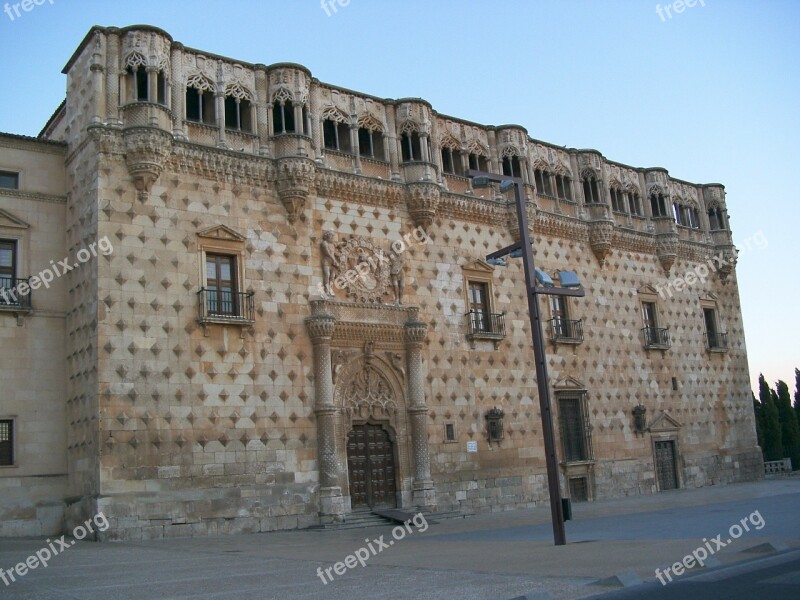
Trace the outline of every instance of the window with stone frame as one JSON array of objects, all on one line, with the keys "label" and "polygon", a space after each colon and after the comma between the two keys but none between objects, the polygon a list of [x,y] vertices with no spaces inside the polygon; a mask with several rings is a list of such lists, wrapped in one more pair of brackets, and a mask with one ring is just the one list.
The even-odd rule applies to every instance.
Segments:
[{"label": "window with stone frame", "polygon": [[422,161],[422,143],[420,135],[417,131],[406,131],[401,134],[400,143],[401,141],[401,156],[403,162],[413,162]]},{"label": "window with stone frame", "polygon": [[464,175],[463,160],[463,154],[457,141],[453,140],[445,140],[441,148],[442,171],[447,174],[462,176]]},{"label": "window with stone frame", "polygon": [[19,189],[19,173],[10,171],[0,171],[0,188],[5,189],[10,189],[14,190]]},{"label": "window with stone frame", "polygon": [[574,462],[591,461],[593,457],[590,420],[586,395],[577,393],[557,393],[557,399],[559,426],[563,456],[563,460],[567,463]]},{"label": "window with stone frame", "polygon": [[216,124],[216,106],[214,94],[214,83],[201,75],[195,75],[187,81],[185,102],[186,120],[213,126]]},{"label": "window with stone frame", "polygon": [[475,170],[483,172],[487,172],[488,168],[488,163],[487,159],[485,155],[474,152],[470,152],[468,156],[468,162],[470,170]]},{"label": "window with stone frame", "polygon": [[245,290],[244,272],[245,238],[231,229],[223,226],[216,226],[198,233],[199,247],[202,269],[202,284],[199,292],[200,312],[198,320],[201,324],[210,323],[252,323],[254,319],[254,292]]},{"label": "window with stone frame", "polygon": [[644,215],[640,193],[634,189],[629,189],[625,194],[629,212],[632,215],[642,217]]},{"label": "window with stone frame", "polygon": [[605,203],[600,192],[600,186],[596,176],[592,171],[587,171],[583,176],[583,182],[584,202],[587,204],[598,204]]},{"label": "window with stone frame", "polygon": [[504,314],[499,314],[495,312],[492,281],[494,268],[481,259],[477,259],[463,267],[465,302],[467,309],[465,317],[466,321],[467,338],[474,346],[475,340],[491,340],[495,342],[495,347],[505,336],[505,327]]},{"label": "window with stone frame", "polygon": [[724,214],[721,208],[716,205],[708,209],[707,213],[709,221],[709,227],[711,231],[724,230],[727,228],[725,223]]},{"label": "window with stone frame", "polygon": [[551,174],[546,170],[540,167],[534,168],[534,178],[537,191],[543,195],[554,196],[551,183]]},{"label": "window with stone frame", "polygon": [[502,161],[502,171],[504,176],[522,178],[520,158],[516,155],[504,155]]},{"label": "window with stone frame", "polygon": [[572,201],[572,194],[571,181],[570,177],[564,174],[555,174],[556,188],[556,196],[560,199],[570,201]]},{"label": "window with stone frame", "polygon": [[5,466],[15,466],[14,432],[15,426],[15,419],[4,418],[0,420],[0,467]]},{"label": "window with stone frame", "polygon": [[234,131],[238,131],[249,133],[253,132],[252,105],[252,94],[238,83],[235,82],[226,86],[225,91],[224,107],[225,113],[225,128]]},{"label": "window with stone frame", "polygon": [[[127,95],[128,101],[135,102],[150,102],[167,105],[167,87],[165,74],[163,68],[158,68],[155,72],[155,77],[151,79],[144,57],[135,51],[127,57],[125,64]],[[155,88],[151,89],[153,83],[155,83]]]},{"label": "window with stone frame", "polygon": [[652,217],[665,217],[669,216],[667,212],[667,200],[665,195],[661,190],[653,189],[650,193],[650,204]]},{"label": "window with stone frame", "polygon": [[347,117],[334,109],[324,112],[322,123],[322,141],[326,150],[333,150],[350,154],[354,151],[350,141],[350,125],[347,121]]},{"label": "window with stone frame", "polygon": [[358,128],[359,150],[359,155],[364,158],[385,161],[384,140],[383,132],[377,129],[372,129],[362,126]]},{"label": "window with stone frame", "polygon": [[610,190],[611,202],[613,211],[618,213],[627,214],[627,208],[625,200],[624,194],[620,187],[612,185]]}]

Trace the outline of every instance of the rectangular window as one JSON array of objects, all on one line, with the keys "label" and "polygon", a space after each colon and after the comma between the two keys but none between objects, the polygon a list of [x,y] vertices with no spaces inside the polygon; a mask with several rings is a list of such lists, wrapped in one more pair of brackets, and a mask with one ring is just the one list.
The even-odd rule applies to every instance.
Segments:
[{"label": "rectangular window", "polygon": [[208,310],[209,315],[234,316],[239,316],[236,274],[236,257],[228,255],[206,254],[206,283]]},{"label": "rectangular window", "polygon": [[358,129],[359,147],[359,153],[361,157],[372,158],[378,160],[385,160],[384,156],[383,137],[381,131],[371,130],[363,127]]},{"label": "rectangular window", "polygon": [[0,304],[6,303],[10,302],[13,296],[9,294],[16,286],[16,241],[0,240]]},{"label": "rectangular window", "polygon": [[469,169],[485,172],[487,171],[487,161],[485,156],[473,153],[469,153]]},{"label": "rectangular window", "polygon": [[455,428],[455,424],[449,422],[445,424],[445,442],[456,442]]},{"label": "rectangular window", "polygon": [[14,466],[14,420],[8,419],[0,420],[0,466]]},{"label": "rectangular window", "polygon": [[591,440],[587,404],[584,398],[578,397],[560,397],[558,401],[559,418],[564,456],[565,462],[573,462],[591,460]]},{"label": "rectangular window", "polygon": [[422,161],[421,148],[421,142],[419,134],[415,131],[410,133],[403,133],[401,137],[401,143],[402,161],[407,162]]},{"label": "rectangular window", "polygon": [[469,282],[469,295],[471,327],[473,332],[490,332],[489,308],[488,299],[488,284],[484,282]]},{"label": "rectangular window", "polygon": [[19,189],[19,174],[15,172],[4,171],[0,171],[0,188],[9,189]]}]

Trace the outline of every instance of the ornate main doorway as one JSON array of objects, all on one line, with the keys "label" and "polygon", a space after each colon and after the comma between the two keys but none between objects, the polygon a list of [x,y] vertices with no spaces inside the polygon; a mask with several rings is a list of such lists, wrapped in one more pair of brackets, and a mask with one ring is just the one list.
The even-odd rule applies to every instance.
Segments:
[{"label": "ornate main doorway", "polygon": [[347,454],[350,492],[352,508],[396,507],[396,477],[394,459],[394,446],[387,431],[377,425],[355,425],[348,435]]}]

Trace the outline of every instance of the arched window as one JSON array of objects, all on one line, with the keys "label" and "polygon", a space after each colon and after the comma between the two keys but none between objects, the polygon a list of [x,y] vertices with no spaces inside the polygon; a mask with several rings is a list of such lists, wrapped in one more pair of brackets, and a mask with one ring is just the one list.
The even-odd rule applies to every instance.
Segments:
[{"label": "arched window", "polygon": [[615,212],[627,214],[627,206],[625,200],[624,194],[618,185],[612,185],[610,189],[611,202],[612,206],[612,210]]},{"label": "arched window", "polygon": [[444,173],[462,176],[464,175],[463,160],[463,154],[461,150],[461,145],[456,139],[451,136],[446,136],[441,143],[441,149],[442,169]]},{"label": "arched window", "polygon": [[413,162],[422,160],[421,147],[421,139],[419,133],[415,130],[406,130],[401,135],[401,153],[403,162]]},{"label": "arched window", "polygon": [[650,191],[651,212],[653,217],[667,217],[668,215],[666,205],[666,198],[663,192],[659,188],[653,187]]},{"label": "arched window", "polygon": [[370,158],[385,161],[384,140],[381,124],[375,118],[370,115],[365,115],[359,119],[358,124],[359,153],[361,157]]},{"label": "arched window", "polygon": [[287,133],[294,133],[296,129],[294,114],[294,108],[292,104],[293,99],[289,91],[281,88],[273,97],[273,131],[275,135]]},{"label": "arched window", "polygon": [[625,194],[629,211],[631,215],[638,216],[643,216],[643,212],[641,198],[637,190],[633,189],[629,189]]},{"label": "arched window", "polygon": [[166,105],[166,80],[163,69],[159,69],[156,73],[155,82],[155,89],[150,90],[150,77],[146,66],[146,62],[144,58],[141,54],[134,52],[128,56],[125,62],[126,70],[128,97],[128,101],[155,102]]},{"label": "arched window", "polygon": [[216,124],[216,115],[214,93],[214,84],[202,75],[198,75],[188,78],[186,90],[186,120],[212,125]]},{"label": "arched window", "polygon": [[350,135],[350,128],[347,116],[333,106],[330,106],[323,111],[323,144],[326,149],[348,153],[352,153],[352,147]]},{"label": "arched window", "polygon": [[600,187],[597,179],[594,173],[590,171],[586,171],[583,176],[583,182],[584,200],[586,204],[597,204],[604,203],[600,191]]},{"label": "arched window", "polygon": [[551,174],[541,166],[537,166],[534,170],[534,177],[536,188],[539,193],[544,195],[553,196],[553,192],[551,182]]},{"label": "arched window", "polygon": [[521,177],[521,171],[519,157],[515,155],[505,155],[502,160],[502,167],[503,175],[513,177]]},{"label": "arched window", "polygon": [[556,184],[556,194],[558,198],[572,201],[571,181],[568,175],[562,174],[558,174],[555,176]]},{"label": "arched window", "polygon": [[727,228],[725,223],[724,216],[722,209],[718,206],[713,206],[708,210],[708,214],[710,230],[723,230]]},{"label": "arched window", "polygon": [[233,83],[226,86],[225,93],[225,128],[231,130],[247,132],[252,132],[252,95],[238,83]]}]

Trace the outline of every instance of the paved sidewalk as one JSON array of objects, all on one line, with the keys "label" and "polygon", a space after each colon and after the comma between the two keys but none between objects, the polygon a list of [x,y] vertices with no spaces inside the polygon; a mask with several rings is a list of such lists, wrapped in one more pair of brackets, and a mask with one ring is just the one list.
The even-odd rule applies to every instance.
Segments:
[{"label": "paved sidewalk", "polygon": [[[671,565],[719,534],[727,541],[731,527],[757,512],[764,524],[756,531],[757,518],[749,520],[750,528],[715,553],[722,565],[765,556],[742,551],[767,542],[800,548],[800,478],[788,478],[755,483],[667,492],[661,494],[573,505],[574,520],[567,523],[567,546],[553,547],[549,508],[480,515],[430,524],[424,533],[412,523],[395,542],[392,526],[330,531],[312,530],[234,536],[100,544],[81,541],[51,560],[47,569],[38,568],[7,587],[0,579],[0,600],[129,599],[292,599],[433,599],[486,600],[583,598],[614,589],[590,584],[620,574],[653,582],[656,568]],[[0,540],[0,569],[9,569],[47,545],[42,539]],[[340,576],[330,568],[369,543],[377,551],[380,535],[385,548]],[[319,576],[328,568],[334,580],[324,584]]]}]

